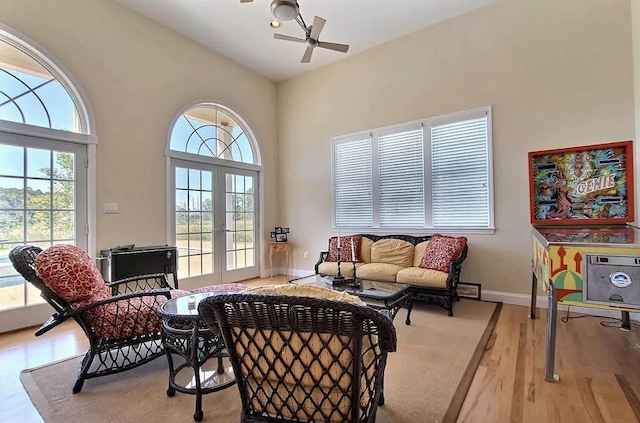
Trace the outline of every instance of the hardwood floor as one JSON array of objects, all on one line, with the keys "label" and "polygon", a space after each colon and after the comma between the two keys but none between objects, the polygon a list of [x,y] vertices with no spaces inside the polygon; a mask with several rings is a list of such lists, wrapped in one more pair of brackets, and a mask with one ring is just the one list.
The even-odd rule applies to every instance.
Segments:
[{"label": "hardwood floor", "polygon": [[632,423],[640,420],[640,328],[635,327],[628,331],[612,327],[604,327],[600,323],[611,319],[596,317],[573,318],[565,322],[558,320],[556,363],[555,372],[561,377],[558,383],[544,382],[544,363],[546,339],[546,310],[539,310],[539,318],[533,321],[528,318],[528,307],[505,305],[476,373],[457,422],[559,422],[566,423],[611,422]]},{"label": "hardwood floor", "polygon": [[[555,384],[545,382],[543,377],[546,313],[541,309],[537,320],[527,319],[528,308],[505,304],[493,334],[490,339],[463,405],[457,422],[560,422],[564,423],[611,422],[631,423],[640,421],[640,328],[635,327],[630,331],[605,327],[599,323],[609,319],[593,317],[578,318],[558,323],[556,370],[561,380]],[[41,420],[20,383],[19,376],[21,369],[34,367],[82,353],[87,349],[87,340],[74,322],[68,322],[39,338],[33,336],[34,328],[0,335],[0,422],[36,422]],[[255,280],[248,284],[281,283],[287,280],[281,276],[273,279]],[[69,375],[69,388],[73,383],[75,375]]]}]

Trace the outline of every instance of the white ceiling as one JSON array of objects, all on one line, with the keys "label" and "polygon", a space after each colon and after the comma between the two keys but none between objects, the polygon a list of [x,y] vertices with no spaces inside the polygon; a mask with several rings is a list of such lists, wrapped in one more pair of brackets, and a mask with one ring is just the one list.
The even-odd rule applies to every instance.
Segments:
[{"label": "white ceiling", "polygon": [[[323,41],[350,44],[350,49],[346,54],[318,48],[314,50],[311,63],[304,64],[300,63],[306,45],[273,39],[274,30],[269,27],[272,16],[270,10],[270,0],[255,0],[251,3],[242,3],[238,0],[114,0],[131,9],[275,81],[281,81],[344,58],[493,2],[498,0],[298,0],[301,14],[307,25],[311,25],[315,15],[325,18],[327,22],[319,38]],[[276,32],[304,39],[304,32],[295,21],[288,21]]]}]

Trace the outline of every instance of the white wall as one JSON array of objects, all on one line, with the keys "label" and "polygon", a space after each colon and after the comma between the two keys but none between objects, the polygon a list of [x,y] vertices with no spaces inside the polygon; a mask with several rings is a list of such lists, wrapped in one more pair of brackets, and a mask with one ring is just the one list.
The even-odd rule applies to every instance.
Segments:
[{"label": "white wall", "polygon": [[[172,120],[184,106],[199,100],[208,100],[223,103],[239,113],[248,123],[258,139],[265,169],[265,223],[267,240],[269,227],[275,225],[278,205],[277,174],[277,154],[276,85],[271,81],[109,0],[1,0],[0,5],[0,22],[25,35],[43,47],[68,69],[86,94],[93,109],[99,141],[97,152],[97,250],[121,244],[154,245],[167,243],[166,224],[165,147]],[[104,202],[119,202],[120,213],[105,215],[100,212]],[[16,316],[2,322],[21,321],[23,316]],[[0,331],[12,328],[0,326]]]},{"label": "white wall", "polygon": [[[332,235],[331,158],[331,137],[337,135],[488,105],[493,106],[493,123],[496,233],[492,235],[469,235],[469,256],[463,267],[462,280],[482,283],[483,289],[525,294],[530,292],[531,234],[528,184],[527,151],[634,139],[633,64],[631,34],[630,0],[504,0],[282,83],[278,87],[278,112],[280,152],[281,225],[291,227],[290,240],[294,244],[293,267],[300,273],[311,271],[319,250],[327,249],[327,238]],[[309,259],[303,259],[303,251],[309,251]]]}]

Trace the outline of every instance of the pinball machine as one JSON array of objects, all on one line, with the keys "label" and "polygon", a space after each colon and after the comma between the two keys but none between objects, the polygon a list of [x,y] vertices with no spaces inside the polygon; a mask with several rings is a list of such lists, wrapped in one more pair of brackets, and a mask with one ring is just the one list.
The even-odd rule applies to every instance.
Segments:
[{"label": "pinball machine", "polygon": [[634,222],[633,160],[632,141],[533,152],[529,153],[529,174],[532,232],[532,277],[530,317],[535,320],[537,289],[540,285],[548,301],[547,325],[547,340],[545,360],[545,380],[551,382],[559,380],[554,372],[556,347],[556,331],[558,304],[619,311],[622,315],[622,328],[630,329],[630,312],[640,312],[640,230],[629,223]]}]

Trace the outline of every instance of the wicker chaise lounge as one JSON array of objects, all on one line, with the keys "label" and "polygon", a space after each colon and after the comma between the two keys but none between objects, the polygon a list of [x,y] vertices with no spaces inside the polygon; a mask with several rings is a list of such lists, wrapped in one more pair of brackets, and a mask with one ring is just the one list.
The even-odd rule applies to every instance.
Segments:
[{"label": "wicker chaise lounge", "polygon": [[164,348],[161,341],[160,321],[155,308],[173,295],[188,295],[188,291],[171,290],[165,274],[155,274],[128,278],[106,285],[94,263],[84,251],[71,245],[58,245],[45,250],[35,246],[26,245],[15,247],[8,256],[16,270],[28,281],[41,291],[41,295],[56,311],[36,332],[36,336],[42,335],[68,319],[74,319],[83,330],[89,341],[90,346],[79,367],[77,380],[71,392],[76,393],[82,389],[85,380],[131,369],[164,355]]}]

